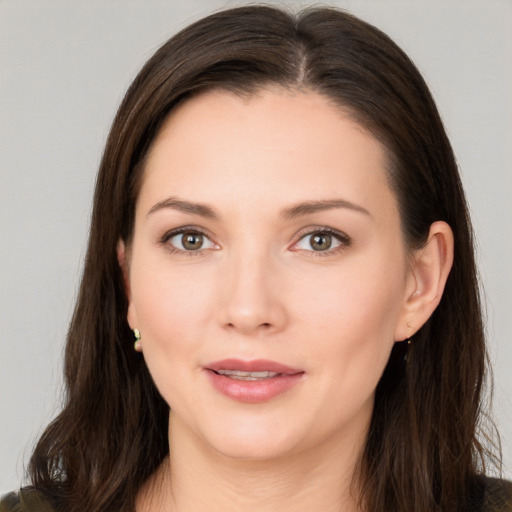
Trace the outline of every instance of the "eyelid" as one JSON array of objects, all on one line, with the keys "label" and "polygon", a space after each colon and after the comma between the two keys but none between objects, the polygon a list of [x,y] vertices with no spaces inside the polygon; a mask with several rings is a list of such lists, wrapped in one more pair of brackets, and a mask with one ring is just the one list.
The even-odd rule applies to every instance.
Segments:
[{"label": "eyelid", "polygon": [[[289,250],[296,251],[305,251],[313,254],[319,256],[332,254],[351,245],[351,238],[345,233],[336,229],[326,226],[315,225],[306,227],[300,230],[295,236],[295,240]],[[187,225],[171,229],[165,232],[157,241],[163,245],[166,245],[171,252],[192,256],[200,254],[210,250],[216,250],[220,249],[220,245],[216,242],[207,230],[195,225]],[[195,251],[180,249],[168,243],[171,238],[185,233],[200,234],[209,240],[215,247],[205,248],[201,248]],[[322,251],[307,250],[300,248],[294,248],[298,243],[306,237],[317,233],[327,234],[333,237],[339,242],[339,246]]]},{"label": "eyelid", "polygon": [[[350,237],[345,233],[327,226],[309,226],[301,230],[296,234],[294,242],[290,248],[293,251],[306,251],[318,256],[333,254],[339,250],[342,250],[351,245],[352,241]],[[340,244],[332,249],[330,248],[324,251],[314,251],[313,249],[309,250],[300,248],[293,248],[301,241],[308,236],[320,233],[329,235],[336,239]]]},{"label": "eyelid", "polygon": [[[167,247],[172,253],[183,254],[189,256],[200,255],[200,254],[210,250],[216,250],[220,249],[219,244],[214,241],[212,236],[203,228],[193,225],[188,225],[186,226],[182,226],[166,231],[158,240],[158,242]],[[212,243],[216,247],[202,248],[194,251],[181,249],[168,243],[173,237],[181,235],[186,233],[195,234],[200,234]]]}]

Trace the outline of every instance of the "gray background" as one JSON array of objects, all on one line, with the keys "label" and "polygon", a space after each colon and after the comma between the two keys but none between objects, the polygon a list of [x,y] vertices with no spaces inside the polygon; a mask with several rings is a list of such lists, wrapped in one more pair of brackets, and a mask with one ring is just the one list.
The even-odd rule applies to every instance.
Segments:
[{"label": "gray background", "polygon": [[[85,248],[94,178],[109,125],[125,90],[144,61],[171,34],[214,9],[245,3],[220,1],[94,0],[0,0],[0,483],[0,492],[19,486],[30,449],[40,431],[58,409],[61,389],[61,359],[67,323],[71,314]],[[489,340],[495,371],[495,411],[502,435],[506,476],[512,477],[512,346],[511,341],[512,317],[512,3],[508,0],[401,0],[325,1],[345,8],[383,29],[407,51],[423,72],[437,100],[461,167],[479,243],[479,260],[487,298]],[[305,2],[285,2],[295,8]]]}]

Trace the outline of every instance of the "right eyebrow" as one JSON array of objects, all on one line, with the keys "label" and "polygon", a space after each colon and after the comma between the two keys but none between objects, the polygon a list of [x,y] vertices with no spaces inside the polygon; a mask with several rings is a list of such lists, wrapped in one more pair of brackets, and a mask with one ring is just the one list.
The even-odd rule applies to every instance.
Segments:
[{"label": "right eyebrow", "polygon": [[159,202],[152,206],[148,213],[148,215],[155,213],[157,211],[168,208],[176,210],[185,213],[193,214],[212,219],[218,219],[218,216],[212,207],[205,204],[186,201],[178,199],[174,197],[171,197]]}]

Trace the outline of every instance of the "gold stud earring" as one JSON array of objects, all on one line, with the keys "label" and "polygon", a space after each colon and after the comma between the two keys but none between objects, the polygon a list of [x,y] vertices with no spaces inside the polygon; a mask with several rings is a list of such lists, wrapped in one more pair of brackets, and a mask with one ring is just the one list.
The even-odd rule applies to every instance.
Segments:
[{"label": "gold stud earring", "polygon": [[134,332],[135,339],[134,346],[134,350],[137,352],[142,352],[141,336],[139,331],[136,327],[133,332]]}]

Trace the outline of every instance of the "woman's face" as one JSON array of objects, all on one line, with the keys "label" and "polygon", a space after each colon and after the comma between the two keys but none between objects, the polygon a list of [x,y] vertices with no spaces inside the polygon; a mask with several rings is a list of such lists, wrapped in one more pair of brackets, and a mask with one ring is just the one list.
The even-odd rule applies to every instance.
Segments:
[{"label": "woman's face", "polygon": [[157,387],[171,409],[171,430],[201,442],[202,446],[228,456],[240,458],[272,458],[345,442],[354,447],[364,438],[371,416],[375,389],[393,346],[403,330],[405,302],[414,285],[401,232],[397,203],[386,178],[384,150],[376,139],[318,94],[273,89],[243,98],[224,92],[208,92],[181,105],[166,121],[149,155],[137,205],[133,242],[126,254],[130,327],[140,329],[144,357]]}]

